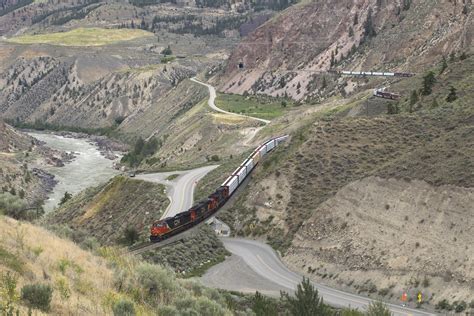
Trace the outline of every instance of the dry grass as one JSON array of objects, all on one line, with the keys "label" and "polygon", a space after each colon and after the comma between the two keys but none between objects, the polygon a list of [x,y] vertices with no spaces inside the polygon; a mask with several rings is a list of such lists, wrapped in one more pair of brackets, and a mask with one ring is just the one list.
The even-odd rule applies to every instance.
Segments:
[{"label": "dry grass", "polygon": [[93,201],[87,205],[87,208],[81,218],[78,219],[79,223],[82,223],[87,220],[97,215],[98,212],[105,207],[106,204],[118,194],[124,182],[125,178],[119,178],[113,183],[109,183],[106,187],[101,190],[101,192],[94,197]]},{"label": "dry grass", "polygon": [[92,28],[78,28],[70,31],[45,34],[31,35],[27,35],[11,38],[7,41],[14,43],[25,44],[48,44],[64,46],[99,46],[151,36],[152,36],[152,33],[143,30],[135,29],[114,29]]},{"label": "dry grass", "polygon": [[[60,239],[48,231],[28,223],[19,222],[3,216],[0,220],[0,246],[4,249],[13,254],[24,263],[23,274],[16,273],[19,277],[18,290],[24,285],[37,282],[50,284],[54,286],[63,279],[71,290],[71,297],[67,300],[62,300],[56,289],[51,305],[51,313],[58,315],[64,315],[71,314],[78,315],[103,314],[112,312],[103,302],[102,298],[114,292],[112,281],[112,272],[106,265],[106,261],[81,249],[72,242]],[[72,263],[63,274],[59,268],[59,262],[66,261]],[[0,262],[0,271],[12,270]]]},{"label": "dry grass", "polygon": [[85,232],[87,236],[93,236],[100,242],[104,244],[115,244],[123,238],[125,229],[130,226],[135,228],[144,239],[149,237],[149,225],[162,214],[169,202],[164,192],[164,186],[152,183],[118,176],[114,178],[104,185],[88,189],[75,196],[62,207],[48,216],[47,222],[52,225],[60,225],[67,223],[71,228]]},{"label": "dry grass", "polygon": [[[136,258],[124,254],[122,250],[112,247],[97,248],[98,257],[81,249],[73,242],[59,238],[43,228],[4,217],[0,217],[0,275],[7,272],[14,273],[18,278],[16,290],[19,294],[21,287],[27,284],[37,283],[50,284],[54,288],[49,314],[56,315],[113,315],[112,307],[119,301],[124,299],[133,303],[136,315],[155,315],[164,313],[161,309],[176,310],[176,314],[184,313],[184,309],[198,315],[208,314],[209,310],[213,310],[213,315],[232,315],[226,304],[226,300],[217,290],[205,288],[195,281],[177,279],[173,272],[163,267],[141,262]],[[19,299],[14,305],[21,315],[27,315],[27,309]],[[70,297],[61,296],[61,289],[69,289]],[[38,311],[34,311],[34,315],[44,315]]]},{"label": "dry grass", "polygon": [[215,124],[220,124],[218,123],[227,124],[239,124],[249,120],[249,119],[242,117],[221,113],[212,113],[213,120]]}]

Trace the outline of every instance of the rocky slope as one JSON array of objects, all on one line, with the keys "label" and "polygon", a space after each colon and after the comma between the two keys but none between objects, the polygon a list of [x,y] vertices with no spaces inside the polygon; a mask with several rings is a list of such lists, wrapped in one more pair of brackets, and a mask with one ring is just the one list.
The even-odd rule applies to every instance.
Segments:
[{"label": "rocky slope", "polygon": [[[240,43],[230,56],[224,75],[218,79],[222,91],[241,94],[245,92],[262,93],[273,95],[287,95],[297,100],[325,98],[329,95],[351,92],[359,86],[366,86],[366,80],[342,79],[326,73],[329,70],[400,71],[417,72],[453,52],[457,53],[471,51],[473,29],[471,1],[386,1],[370,0],[348,1],[318,1],[304,2],[289,8],[259,28]],[[331,81],[339,89],[329,89]],[[242,62],[243,68],[237,67]]]},{"label": "rocky slope", "polygon": [[[160,95],[185,78],[192,76],[195,72],[191,69],[177,65],[159,66],[149,71],[128,71],[108,73],[97,80],[91,80],[90,75],[92,60],[85,61],[80,58],[65,59],[42,56],[35,58],[19,59],[4,72],[1,98],[3,117],[7,119],[32,123],[36,121],[57,126],[71,126],[89,128],[106,127],[119,124],[130,115],[151,106]],[[94,62],[101,62],[100,56]],[[100,73],[100,68],[94,70]]]},{"label": "rocky slope", "polygon": [[[474,212],[472,194],[474,179],[471,171],[474,167],[473,152],[472,72],[465,70],[474,68],[472,55],[458,56],[447,62],[445,70],[440,66],[425,69],[434,71],[435,82],[429,95],[422,95],[423,75],[394,83],[392,87],[403,96],[399,102],[385,101],[372,97],[369,89],[346,99],[332,98],[318,107],[304,106],[274,121],[260,132],[259,137],[288,132],[291,137],[287,145],[276,150],[255,170],[252,181],[239,193],[232,207],[218,216],[231,226],[235,234],[266,239],[272,246],[280,250],[289,266],[322,283],[328,283],[344,289],[398,302],[402,291],[408,291],[412,298],[415,291],[422,290],[428,304],[434,305],[443,299],[450,301],[463,300],[470,303],[473,283],[471,258],[466,257],[466,252],[472,252],[471,245],[472,226],[470,220]],[[203,181],[203,185],[211,187],[218,185],[229,170],[238,165],[238,160],[234,165],[218,168]],[[456,99],[448,101],[452,86],[457,90]],[[414,91],[417,97],[409,97]]]},{"label": "rocky slope", "polygon": [[30,167],[38,161],[55,166],[61,166],[65,160],[71,157],[66,153],[52,150],[44,146],[37,140],[27,135],[0,121],[0,180],[2,193],[7,192],[14,196],[18,197],[22,200],[24,208],[41,205],[41,202],[56,183],[53,176],[39,169]]},{"label": "rocky slope", "polygon": [[470,302],[474,277],[472,258],[467,254],[472,253],[473,238],[472,219],[474,200],[474,189],[448,185],[433,186],[424,181],[387,179],[369,177],[361,180],[352,182],[338,191],[336,195],[318,206],[297,233],[285,258],[287,264],[297,270],[321,280],[325,283],[344,288],[352,288],[359,293],[392,296],[396,299],[400,299],[400,294],[407,290],[412,299],[421,290],[426,302],[434,303],[443,298]]}]

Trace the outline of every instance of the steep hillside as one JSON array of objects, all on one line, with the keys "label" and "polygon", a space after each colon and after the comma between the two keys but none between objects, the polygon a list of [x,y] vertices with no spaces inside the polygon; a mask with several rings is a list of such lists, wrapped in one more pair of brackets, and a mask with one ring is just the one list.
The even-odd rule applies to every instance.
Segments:
[{"label": "steep hillside", "polygon": [[9,194],[12,199],[17,200],[20,204],[17,210],[13,210],[17,215],[10,214],[11,216],[22,217],[31,217],[20,209],[40,209],[41,202],[56,183],[53,176],[39,169],[30,167],[36,162],[57,166],[62,165],[62,161],[70,158],[67,153],[52,150],[44,146],[39,142],[33,138],[23,133],[4,123],[0,119],[0,173],[1,193]]},{"label": "steep hillside", "polygon": [[209,108],[206,99],[193,107],[184,114],[174,120],[172,125],[166,131],[167,136],[161,148],[153,158],[156,163],[154,167],[165,167],[172,168],[178,166],[190,167],[231,158],[234,155],[238,155],[252,146],[247,143],[253,139],[254,132],[261,123],[257,121],[214,112]]},{"label": "steep hillside", "polygon": [[164,186],[152,183],[119,176],[114,178],[104,185],[88,189],[73,198],[57,210],[49,214],[46,220],[49,225],[61,225],[65,224],[72,229],[84,231],[88,237],[94,237],[102,244],[115,244],[124,242],[126,229],[133,229],[140,233],[141,237],[145,239],[149,237],[148,228],[151,222],[161,216],[168,204],[168,200],[163,192]]},{"label": "steep hillside", "polygon": [[[433,1],[429,0],[417,1],[383,1],[371,0],[351,1],[347,0],[330,2],[317,0],[298,4],[289,8],[259,28],[241,42],[231,55],[224,74],[219,79],[219,84],[222,91],[241,94],[245,92],[269,94],[275,96],[287,95],[297,100],[308,99],[319,99],[338,92],[328,87],[334,80],[339,90],[349,93],[359,86],[364,86],[367,82],[363,80],[340,79],[324,72],[331,69],[376,71],[396,70],[400,71],[417,72],[451,54],[472,51],[472,37],[474,26],[472,20],[472,1]],[[241,63],[243,68],[237,67]]]},{"label": "steep hillside", "polygon": [[252,29],[266,20],[268,16],[291,5],[296,1],[286,0],[260,0],[256,1],[202,0],[173,1],[133,0],[125,2],[111,2],[96,0],[64,1],[58,3],[50,1],[16,0],[10,0],[1,2],[0,13],[0,35],[8,35],[29,32],[38,32],[63,28],[69,28],[79,26],[108,26],[124,28],[138,28],[147,29],[154,32],[165,30],[180,34],[186,33],[198,35],[215,35],[238,38],[238,31],[240,26],[247,21],[246,29]]},{"label": "steep hillside", "polygon": [[16,130],[8,125],[1,121],[0,122],[0,132],[1,136],[0,141],[0,151],[4,153],[12,153],[22,151],[26,151],[30,149],[30,148],[37,143],[33,138]]},{"label": "steep hillside", "polygon": [[[426,73],[433,70],[434,78],[430,92],[423,96],[427,76],[422,75],[395,83],[392,87],[403,96],[398,102],[381,100],[373,97],[370,90],[345,99],[333,98],[317,107],[303,108],[277,120],[261,131],[260,137],[278,132],[289,132],[291,137],[289,143],[270,154],[255,171],[252,180],[238,195],[232,207],[218,216],[232,226],[234,234],[267,239],[272,246],[280,250],[289,266],[316,280],[349,290],[396,301],[403,289],[412,293],[422,289],[427,303],[434,305],[443,299],[470,301],[473,286],[472,261],[466,253],[472,252],[472,225],[469,220],[473,216],[474,122],[472,80],[473,57],[456,55],[443,67],[426,68]],[[204,185],[216,186],[223,179],[217,175],[236,166],[237,162],[232,166],[223,166],[203,181]]]},{"label": "steep hillside", "polygon": [[405,179],[401,180],[368,177],[348,184],[314,210],[312,217],[303,223],[285,257],[286,263],[294,269],[329,284],[361,293],[390,298],[399,299],[399,294],[407,290],[412,298],[421,290],[427,303],[434,304],[442,300],[471,302],[474,278],[472,257],[468,254],[474,251],[473,227],[472,222],[474,199],[474,187],[466,188],[450,185],[430,185],[425,181]]},{"label": "steep hillside", "polygon": [[[164,186],[140,180],[136,180],[119,176],[111,180],[107,184],[85,190],[77,195],[53,212],[48,214],[44,220],[47,226],[62,236],[67,237],[84,246],[89,247],[96,245],[129,245],[133,243],[148,241],[150,225],[161,216],[169,203],[164,191]],[[183,276],[190,276],[204,272],[204,268],[222,261],[227,253],[223,246],[210,227],[205,226],[200,228],[193,234],[174,244],[147,252],[142,256],[145,260],[167,266]]]},{"label": "steep hillside", "polygon": [[125,138],[130,137],[141,137],[146,138],[153,136],[165,140],[170,133],[170,131],[176,124],[175,120],[191,109],[198,103],[207,97],[208,93],[205,87],[195,84],[188,80],[184,80],[168,91],[162,96],[158,102],[154,101],[152,105],[142,111],[138,111],[129,117],[119,126],[118,130]]},{"label": "steep hillside", "polygon": [[[176,279],[174,272],[160,266],[140,262],[113,248],[103,248],[97,249],[98,256],[81,249],[73,242],[62,239],[39,227],[2,217],[0,221],[0,282],[1,298],[0,311],[7,313],[11,309],[12,315],[18,311],[22,316],[28,314],[28,307],[32,306],[34,314],[75,315],[108,315],[126,313],[145,315],[189,313],[206,314],[211,311],[216,315],[232,315],[231,311],[227,309],[227,300],[233,300],[232,295],[224,295],[215,290],[205,288],[194,281]],[[24,289],[33,286],[32,295],[23,296]]]},{"label": "steep hillside", "polygon": [[[4,72],[1,98],[2,102],[2,116],[7,119],[33,123],[38,120],[44,124],[90,128],[106,127],[121,123],[126,117],[153,105],[158,97],[180,81],[194,73],[192,69],[175,65],[164,66],[158,65],[147,70],[112,72],[97,80],[89,82],[87,70],[81,67],[84,63],[77,59],[64,59],[48,57],[36,57],[38,58],[19,59]],[[100,56],[95,62],[100,62]]]}]

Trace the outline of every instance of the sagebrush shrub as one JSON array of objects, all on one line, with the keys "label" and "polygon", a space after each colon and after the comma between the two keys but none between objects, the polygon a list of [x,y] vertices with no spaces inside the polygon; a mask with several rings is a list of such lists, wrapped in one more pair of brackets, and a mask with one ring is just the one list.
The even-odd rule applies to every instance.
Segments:
[{"label": "sagebrush shrub", "polygon": [[21,290],[21,297],[29,307],[43,311],[49,311],[53,292],[53,288],[47,284],[30,284],[24,286]]}]

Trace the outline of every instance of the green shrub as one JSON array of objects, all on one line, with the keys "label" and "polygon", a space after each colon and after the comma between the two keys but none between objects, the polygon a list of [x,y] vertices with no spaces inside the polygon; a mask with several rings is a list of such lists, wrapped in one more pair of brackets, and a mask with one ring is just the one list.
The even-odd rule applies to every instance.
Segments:
[{"label": "green shrub", "polygon": [[294,297],[285,292],[281,292],[281,300],[284,305],[288,311],[290,315],[297,316],[302,316],[319,315],[324,316],[330,314],[330,310],[323,302],[322,298],[320,298],[317,290],[311,283],[309,279],[303,278],[303,281],[297,285],[297,289],[294,295]]},{"label": "green shrub", "polygon": [[196,305],[198,315],[214,316],[218,316],[225,315],[225,311],[223,307],[220,306],[217,302],[210,299],[206,297],[198,297],[197,300],[197,307]]},{"label": "green shrub", "polygon": [[128,300],[122,299],[120,300],[119,300],[114,304],[112,308],[114,316],[133,316],[136,314],[135,311],[134,303]]},{"label": "green shrub", "polygon": [[386,296],[390,291],[390,289],[388,288],[383,288],[379,290],[378,294],[382,296]]},{"label": "green shrub", "polygon": [[12,270],[19,273],[23,273],[25,269],[24,270],[25,263],[18,256],[11,252],[5,249],[0,246],[0,265],[1,265],[5,266]]},{"label": "green shrub", "polygon": [[252,309],[256,316],[272,316],[277,314],[277,307],[273,304],[272,304],[271,300],[267,298],[261,294],[257,291],[254,296],[252,300]]},{"label": "green shrub", "polygon": [[53,292],[53,288],[49,285],[45,284],[31,284],[29,285],[25,285],[21,290],[21,297],[29,307],[34,309],[38,309],[45,312],[49,311]]},{"label": "green shrub", "polygon": [[147,298],[152,299],[156,297],[160,297],[163,301],[162,303],[168,303],[171,298],[176,287],[176,280],[174,275],[167,270],[159,266],[147,263],[141,263],[136,269],[137,280],[140,285],[146,292]]},{"label": "green shrub", "polygon": [[9,314],[9,313],[13,314],[13,309],[15,304],[17,303],[18,299],[17,288],[16,290],[18,278],[15,274],[8,272],[0,274],[0,315],[4,315],[3,313]]},{"label": "green shrub", "polygon": [[0,193],[0,212],[8,216],[12,217],[16,219],[26,219],[27,215],[26,209],[27,207],[26,203],[19,197],[8,192]]},{"label": "green shrub", "polygon": [[434,72],[430,71],[423,77],[423,83],[422,94],[426,96],[431,94],[432,93],[432,89],[434,85],[436,82],[436,80]]},{"label": "green shrub", "polygon": [[458,99],[457,94],[457,89],[452,86],[450,87],[450,91],[446,99],[446,101],[450,103],[453,102]]},{"label": "green shrub", "polygon": [[122,158],[120,162],[126,164],[131,167],[135,167],[139,165],[144,159],[151,156],[161,147],[162,143],[157,139],[153,137],[146,141],[140,137],[136,140],[133,150],[126,154]]},{"label": "green shrub", "polygon": [[69,200],[72,198],[72,194],[70,194],[70,193],[66,191],[64,195],[61,199],[59,203],[59,205],[63,205],[64,204]]},{"label": "green shrub", "polygon": [[467,306],[467,303],[464,301],[457,301],[452,304],[456,307],[454,308],[456,313],[460,313],[466,310]]},{"label": "green shrub", "polygon": [[368,316],[391,316],[392,314],[388,308],[384,303],[377,301],[370,303],[366,314]]},{"label": "green shrub", "polygon": [[135,227],[131,226],[128,226],[124,231],[124,243],[128,245],[132,245],[137,241],[138,241],[140,236],[138,231]]},{"label": "green shrub", "polygon": [[170,46],[169,44],[166,48],[161,51],[161,54],[166,55],[164,56],[171,55],[172,55],[172,51],[170,47]]},{"label": "green shrub", "polygon": [[159,307],[158,311],[158,315],[163,316],[176,316],[180,315],[180,314],[177,309],[173,306],[161,306],[163,307]]},{"label": "green shrub", "polygon": [[444,299],[443,299],[436,304],[435,308],[441,310],[451,310],[452,308],[448,300]]}]

